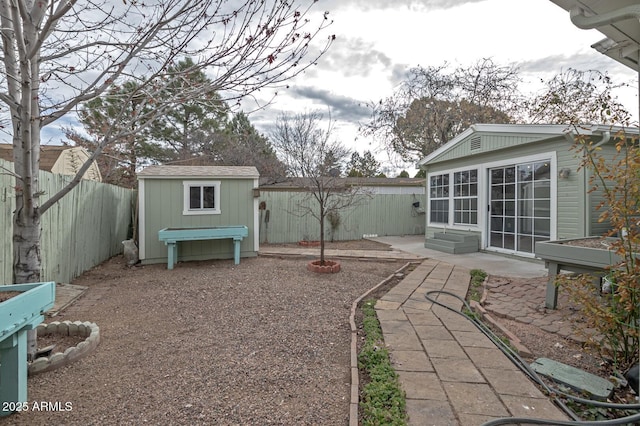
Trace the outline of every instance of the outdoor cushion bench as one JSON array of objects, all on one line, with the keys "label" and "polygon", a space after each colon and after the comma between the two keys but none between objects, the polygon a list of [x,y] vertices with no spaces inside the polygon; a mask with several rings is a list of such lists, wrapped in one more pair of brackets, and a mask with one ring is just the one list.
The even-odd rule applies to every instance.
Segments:
[{"label": "outdoor cushion bench", "polygon": [[208,240],[217,239],[233,239],[234,245],[234,263],[239,265],[240,259],[240,244],[243,238],[248,236],[248,230],[247,226],[218,226],[214,227],[176,228],[164,228],[158,232],[159,240],[164,242],[168,249],[168,269],[172,269],[178,258],[178,241],[184,241]]}]

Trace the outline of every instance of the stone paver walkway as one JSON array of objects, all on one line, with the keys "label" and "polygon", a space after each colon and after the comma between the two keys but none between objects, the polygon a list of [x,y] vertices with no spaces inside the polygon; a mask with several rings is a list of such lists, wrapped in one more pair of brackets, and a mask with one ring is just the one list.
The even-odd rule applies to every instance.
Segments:
[{"label": "stone paver walkway", "polygon": [[[390,348],[393,366],[398,373],[407,398],[407,409],[411,425],[449,425],[472,426],[500,417],[532,417],[544,419],[569,420],[480,330],[464,317],[426,300],[425,293],[431,290],[445,290],[464,298],[469,284],[469,269],[427,258],[401,282],[378,301],[376,308],[386,344]],[[446,295],[437,295],[437,300],[458,310],[462,308],[461,301]]]}]

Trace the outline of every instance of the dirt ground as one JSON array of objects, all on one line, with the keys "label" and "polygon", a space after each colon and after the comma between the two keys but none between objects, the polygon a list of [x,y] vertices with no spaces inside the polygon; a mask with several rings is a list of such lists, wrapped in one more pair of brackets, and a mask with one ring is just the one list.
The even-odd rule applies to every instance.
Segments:
[{"label": "dirt ground", "polygon": [[[34,425],[177,424],[207,425],[286,424],[343,425],[348,423],[350,396],[350,330],[348,320],[352,302],[363,293],[381,282],[403,266],[404,262],[342,260],[342,271],[337,274],[315,274],[307,271],[305,259],[243,258],[238,266],[232,260],[182,263],[170,271],[163,265],[126,268],[123,257],[116,257],[82,275],[72,283],[89,287],[85,295],[53,320],[92,321],[100,327],[101,343],[91,355],[68,366],[28,378],[29,410],[0,420],[0,424]],[[41,406],[46,401],[56,411],[34,411]]]},{"label": "dirt ground", "polygon": [[[36,425],[55,424],[78,425],[129,424],[306,424],[343,425],[348,423],[350,386],[349,367],[350,335],[348,317],[353,300],[401,268],[404,262],[342,260],[342,271],[337,274],[312,274],[305,269],[307,260],[264,257],[244,259],[236,266],[231,260],[181,263],[171,272],[161,265],[127,268],[123,257],[116,257],[82,275],[72,283],[89,287],[85,295],[60,315],[47,321],[89,321],[97,323],[101,331],[101,344],[93,354],[66,367],[28,378],[30,411],[0,419],[0,425]],[[502,323],[520,339],[538,357],[547,357],[599,374],[601,361],[587,352],[578,343],[544,331],[532,325],[501,319]],[[366,240],[326,244],[328,248],[389,250],[388,245]],[[39,402],[58,403],[56,411],[34,411]]]}]

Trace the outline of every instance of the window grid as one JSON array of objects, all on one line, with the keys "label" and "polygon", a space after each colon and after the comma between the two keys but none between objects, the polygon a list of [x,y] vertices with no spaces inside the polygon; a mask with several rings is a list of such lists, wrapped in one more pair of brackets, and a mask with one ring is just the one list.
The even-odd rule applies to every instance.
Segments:
[{"label": "window grid", "polygon": [[440,175],[432,176],[430,179],[430,221],[433,223],[449,223],[449,174],[442,174]]},{"label": "window grid", "polygon": [[183,181],[184,191],[184,198],[183,215],[216,214],[220,214],[219,198],[220,182],[216,181]]},{"label": "window grid", "polygon": [[478,188],[477,169],[462,171],[453,173],[454,201],[454,224],[472,224],[477,225],[478,221],[478,206],[477,202]]}]

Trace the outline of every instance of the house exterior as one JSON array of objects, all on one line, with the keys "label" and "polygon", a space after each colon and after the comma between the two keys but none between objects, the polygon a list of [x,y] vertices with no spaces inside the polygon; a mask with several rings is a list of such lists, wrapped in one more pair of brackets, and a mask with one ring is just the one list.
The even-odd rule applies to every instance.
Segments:
[{"label": "house exterior", "polygon": [[[167,246],[159,240],[158,231],[167,228],[207,228],[231,226],[245,226],[249,228],[248,237],[241,240],[240,257],[256,257],[259,248],[258,231],[258,202],[257,193],[259,174],[255,167],[235,166],[171,166],[159,165],[146,167],[138,174],[139,186],[138,196],[139,206],[139,256],[142,264],[166,263],[168,256]],[[187,241],[179,242],[180,248],[177,260],[182,261],[234,258],[234,244],[230,239],[220,240]]]},{"label": "house exterior", "polygon": [[[357,186],[362,195],[356,203],[339,211],[339,224],[333,229],[329,222],[325,223],[325,240],[355,240],[370,236],[401,235],[424,235],[424,220],[425,180],[417,178],[331,178],[334,189]],[[289,243],[304,240],[318,240],[320,236],[319,221],[309,214],[309,210],[318,210],[317,202],[309,193],[309,180],[298,177],[289,178],[276,182],[266,180],[260,184],[260,242],[271,243]]]},{"label": "house exterior", "polygon": [[[40,150],[40,169],[51,173],[75,176],[79,169],[89,158],[89,154],[83,147],[79,147],[63,145],[41,145]],[[83,179],[93,180],[98,182],[102,182],[102,177],[99,169],[95,161],[84,174]],[[0,144],[0,158],[6,161],[13,162],[13,146],[10,144]]]},{"label": "house exterior", "polygon": [[[599,213],[596,208],[601,199],[599,191],[589,193],[589,171],[579,168],[580,158],[571,148],[577,132],[564,125],[475,124],[420,161],[418,165],[427,172],[427,187],[425,247],[453,253],[469,252],[482,250],[533,257],[535,252],[535,242],[542,241],[600,235],[608,229],[607,224],[598,222]],[[601,153],[611,158],[615,155],[614,139],[620,128],[601,125],[578,129],[579,134],[585,135],[602,149]],[[626,129],[627,133],[632,132],[637,135],[637,129]]]}]

